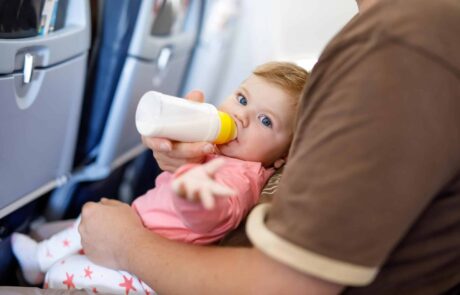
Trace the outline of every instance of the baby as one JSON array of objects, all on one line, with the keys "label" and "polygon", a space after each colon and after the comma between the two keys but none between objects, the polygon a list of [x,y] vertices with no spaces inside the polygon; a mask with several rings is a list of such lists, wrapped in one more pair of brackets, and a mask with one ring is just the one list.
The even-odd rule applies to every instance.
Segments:
[{"label": "baby", "polygon": [[[307,81],[308,73],[301,68],[291,63],[281,62],[270,62],[257,67],[249,77],[222,104],[219,109],[233,116],[237,126],[237,138],[228,143],[217,146],[218,154],[206,156],[204,163],[184,165],[174,173],[163,172],[156,179],[155,188],[135,200],[131,206],[141,218],[145,227],[166,238],[183,242],[205,245],[219,241],[228,232],[235,229],[258,201],[261,190],[271,175],[286,162],[289,148],[293,135],[296,110],[300,94]],[[123,271],[105,268],[94,264],[82,254],[77,220],[73,226],[39,243],[22,234],[14,234],[12,241],[12,248],[27,281],[33,285],[42,282],[46,272],[44,288],[86,289],[94,292],[116,294],[154,294],[152,289],[133,275]]]}]

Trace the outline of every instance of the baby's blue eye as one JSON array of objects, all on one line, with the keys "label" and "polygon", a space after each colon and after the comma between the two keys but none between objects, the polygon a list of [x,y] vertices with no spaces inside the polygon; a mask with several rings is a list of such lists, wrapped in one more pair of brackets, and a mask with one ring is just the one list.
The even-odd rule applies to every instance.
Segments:
[{"label": "baby's blue eye", "polygon": [[259,120],[260,120],[262,124],[268,127],[272,127],[272,122],[270,118],[264,115],[260,115],[262,116],[259,116]]},{"label": "baby's blue eye", "polygon": [[244,96],[240,95],[238,95],[237,98],[240,104],[243,105],[247,105],[247,100]]}]

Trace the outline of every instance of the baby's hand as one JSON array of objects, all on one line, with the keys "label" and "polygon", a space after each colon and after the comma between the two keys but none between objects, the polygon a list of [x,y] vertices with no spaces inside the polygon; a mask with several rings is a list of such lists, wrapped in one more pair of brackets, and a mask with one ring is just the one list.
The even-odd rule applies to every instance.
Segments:
[{"label": "baby's hand", "polygon": [[172,182],[172,190],[178,195],[190,201],[200,201],[206,209],[211,209],[214,207],[215,203],[214,197],[219,196],[230,196],[236,194],[233,190],[215,181],[213,177],[215,173],[224,163],[224,159],[216,159],[194,168],[181,175]]}]

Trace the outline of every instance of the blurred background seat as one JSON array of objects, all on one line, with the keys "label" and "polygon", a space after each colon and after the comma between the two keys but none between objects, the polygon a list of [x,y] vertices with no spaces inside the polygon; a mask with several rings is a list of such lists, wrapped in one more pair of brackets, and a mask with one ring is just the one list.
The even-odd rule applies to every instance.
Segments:
[{"label": "blurred background seat", "polygon": [[9,235],[14,231],[24,229],[40,212],[36,199],[65,182],[72,171],[73,156],[76,144],[87,64],[88,50],[90,46],[90,22],[88,1],[64,0],[55,3],[54,7],[44,6],[44,2],[37,0],[19,1],[5,0],[0,2],[0,12],[2,16],[0,20],[0,89],[1,97],[0,122],[0,280],[10,277],[11,254],[8,241]]},{"label": "blurred background seat", "polygon": [[[129,0],[104,1],[102,8],[102,22],[100,47],[98,51],[93,80],[88,81],[76,160],[76,167],[67,183],[54,191],[50,199],[46,213],[47,220],[52,220],[77,216],[85,202],[97,200],[104,196],[129,200],[120,195],[120,184],[125,174],[127,164],[145,151],[135,127],[134,118],[137,103],[142,94],[152,89],[174,95],[180,95],[185,77],[196,42],[201,22],[204,2],[199,0],[188,1],[182,0],[133,0]],[[144,172],[150,171],[149,184],[152,188],[156,171],[154,162],[150,161]],[[149,157],[143,156],[141,162],[145,162]],[[125,189],[125,191],[135,191],[135,189]]]}]

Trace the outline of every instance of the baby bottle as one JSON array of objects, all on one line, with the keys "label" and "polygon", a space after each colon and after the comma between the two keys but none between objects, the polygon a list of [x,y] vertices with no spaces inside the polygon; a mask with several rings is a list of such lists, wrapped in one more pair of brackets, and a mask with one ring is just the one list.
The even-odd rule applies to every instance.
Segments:
[{"label": "baby bottle", "polygon": [[206,141],[221,144],[228,142],[236,138],[237,129],[234,121],[231,116],[226,113],[219,111],[213,105],[205,103],[199,103],[153,91],[149,91],[142,96],[137,107],[135,120],[138,132],[144,136],[161,137],[184,142],[189,142]]}]

